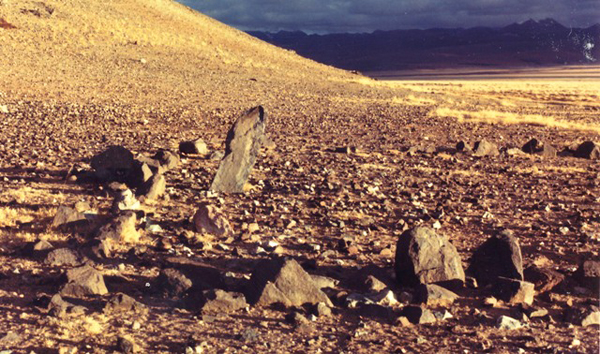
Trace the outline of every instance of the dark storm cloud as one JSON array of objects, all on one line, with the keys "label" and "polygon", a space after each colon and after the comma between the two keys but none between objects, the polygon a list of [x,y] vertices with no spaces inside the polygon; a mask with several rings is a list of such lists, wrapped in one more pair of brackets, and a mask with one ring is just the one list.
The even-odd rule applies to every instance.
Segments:
[{"label": "dark storm cloud", "polygon": [[243,30],[302,30],[310,32],[368,32],[378,29],[386,30],[394,29],[445,27],[504,26],[514,22],[520,22],[531,18],[536,19],[553,18],[565,26],[580,27],[588,27],[600,21],[600,0],[423,0],[413,1],[391,0],[304,0],[300,1],[268,0],[179,0],[183,3],[223,22]]}]

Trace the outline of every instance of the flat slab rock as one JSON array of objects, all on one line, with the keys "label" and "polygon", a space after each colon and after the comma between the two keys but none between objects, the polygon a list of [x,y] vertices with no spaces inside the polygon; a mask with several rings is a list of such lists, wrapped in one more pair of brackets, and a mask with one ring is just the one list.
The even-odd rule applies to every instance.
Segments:
[{"label": "flat slab rock", "polygon": [[465,274],[462,265],[461,260],[456,248],[452,245],[446,236],[436,233],[433,229],[425,227],[418,227],[405,231],[400,237],[397,244],[395,262],[395,269],[398,282],[403,285],[413,286],[421,283],[425,284],[441,282],[459,282],[464,283],[465,279]]},{"label": "flat slab rock", "polygon": [[250,110],[236,121],[228,133],[226,140],[226,149],[224,157],[221,162],[210,189],[214,191],[234,193],[243,193],[245,184],[254,165],[263,142],[266,122],[266,115],[264,110],[260,105]]},{"label": "flat slab rock", "polygon": [[317,304],[322,302],[329,306],[333,306],[330,300],[324,292],[319,289],[313,281],[310,275],[293,259],[278,259],[274,260],[266,260],[259,263],[253,272],[246,292],[246,296],[250,303],[259,306],[268,306],[275,303],[280,303],[286,306],[301,306],[305,304]]}]

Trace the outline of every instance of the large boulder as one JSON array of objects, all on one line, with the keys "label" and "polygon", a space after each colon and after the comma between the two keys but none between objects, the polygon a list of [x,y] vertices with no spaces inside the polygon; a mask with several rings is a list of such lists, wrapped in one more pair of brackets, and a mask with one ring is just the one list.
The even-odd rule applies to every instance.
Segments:
[{"label": "large boulder", "polygon": [[259,263],[254,270],[246,290],[246,296],[250,303],[260,306],[268,306],[275,303],[279,303],[288,306],[301,306],[305,304],[316,304],[323,302],[329,306],[333,306],[328,296],[316,286],[311,277],[294,259],[276,259],[274,260],[266,260]]},{"label": "large boulder", "polygon": [[150,176],[147,174],[152,172],[142,163],[134,159],[133,153],[124,147],[120,146],[109,146],[106,150],[99,154],[94,156],[91,160],[91,167],[94,169],[96,178],[104,182],[111,182],[115,181],[125,183],[133,188],[137,187],[147,180]]},{"label": "large boulder", "polygon": [[103,295],[108,293],[102,274],[87,264],[81,267],[71,269],[67,271],[67,284],[65,284],[60,293],[62,296],[78,297],[92,295]]},{"label": "large boulder", "polygon": [[266,115],[264,110],[260,105],[250,110],[236,121],[230,130],[226,139],[226,148],[225,155],[221,162],[210,189],[216,191],[234,193],[243,193],[245,184],[254,165],[262,144],[264,136],[266,121]]},{"label": "large boulder", "polygon": [[416,285],[420,283],[426,284],[442,282],[457,282],[464,283],[465,276],[460,257],[456,249],[444,235],[438,234],[431,228],[423,227],[418,227],[405,231],[400,237],[397,244],[395,262],[395,268],[397,280],[400,284],[409,286]]},{"label": "large boulder", "polygon": [[518,240],[509,229],[504,231],[492,236],[476,249],[471,259],[470,265],[467,270],[467,273],[473,274],[479,284],[484,285],[494,283],[499,276],[512,279],[523,281],[523,266],[521,250]]}]

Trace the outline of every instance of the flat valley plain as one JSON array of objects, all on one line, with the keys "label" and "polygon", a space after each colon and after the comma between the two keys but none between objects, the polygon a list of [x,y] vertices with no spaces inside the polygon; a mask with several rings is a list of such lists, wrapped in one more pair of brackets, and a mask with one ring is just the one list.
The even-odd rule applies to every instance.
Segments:
[{"label": "flat valley plain", "polygon": [[[271,51],[281,57],[281,67],[248,61],[234,45],[194,62],[196,52],[185,52],[187,41],[175,55],[166,48],[177,41],[156,44],[150,34],[139,44],[130,44],[124,31],[121,51],[87,47],[82,55],[58,58],[28,43],[28,48],[48,62],[6,51],[0,60],[12,69],[1,74],[5,82],[0,99],[0,157],[0,333],[17,333],[6,347],[17,353],[113,352],[119,335],[131,338],[142,352],[184,352],[188,346],[200,343],[206,352],[331,352],[362,353],[385,352],[598,352],[598,326],[581,327],[564,320],[566,310],[597,304],[599,296],[571,279],[583,259],[598,259],[600,240],[600,161],[573,157],[568,150],[584,141],[600,139],[600,87],[597,67],[584,67],[563,78],[489,78],[473,80],[442,80],[382,81],[327,68],[257,44],[240,33],[227,37],[228,42],[245,41],[265,59]],[[237,117],[255,104],[263,104],[269,116],[267,131],[274,145],[261,151],[245,194],[216,194],[207,192],[219,162],[198,156],[183,156],[181,167],[166,173],[167,197],[143,206],[146,214],[162,231],[138,225],[144,236],[139,243],[94,266],[104,275],[110,293],[125,292],[148,307],[147,313],[103,314],[104,296],[78,300],[86,312],[56,318],[35,303],[39,294],[56,294],[66,267],[52,266],[22,250],[29,244],[43,238],[57,247],[81,248],[90,235],[52,229],[51,222],[59,206],[85,201],[100,218],[108,217],[113,200],[104,186],[66,178],[69,171],[90,169],[89,159],[110,145],[123,145],[136,154],[153,155],[159,148],[176,151],[180,141],[202,137],[211,150],[222,150],[227,130]],[[453,318],[426,325],[401,326],[391,316],[346,307],[346,295],[366,292],[355,280],[366,273],[378,274],[398,295],[403,291],[393,281],[394,245],[404,229],[418,225],[438,226],[457,248],[466,268],[474,249],[499,230],[510,229],[520,241],[525,265],[560,271],[569,281],[548,293],[536,295],[534,306],[548,310],[548,316],[531,319],[523,329],[510,331],[495,328],[501,314],[522,319],[519,307],[502,303],[495,307],[482,306],[491,289],[462,289],[460,299],[448,309]],[[290,309],[256,308],[210,317],[200,315],[180,300],[160,297],[153,288],[161,268],[178,267],[222,275],[215,283],[235,288],[243,284],[259,260],[270,257],[272,252],[297,259],[309,272],[341,281],[330,293],[335,306],[331,316],[321,317],[302,329],[284,320]],[[234,237],[212,240],[207,248],[192,243],[183,236],[194,230],[190,221],[201,201],[220,207],[234,227]],[[478,157],[456,150],[457,142],[472,144],[483,139],[496,143],[502,152],[497,156]],[[544,157],[519,152],[532,137],[558,148],[559,157]],[[198,22],[197,16],[159,1],[147,3],[146,13],[155,14],[157,9]],[[59,76],[68,66],[102,68]],[[81,42],[105,40],[97,26]],[[252,222],[259,226],[252,236],[243,228]],[[355,247],[352,252],[342,245],[345,238]],[[89,12],[104,19],[103,9]],[[31,70],[19,65],[20,59],[31,64]],[[119,1],[130,6],[138,2]]]}]

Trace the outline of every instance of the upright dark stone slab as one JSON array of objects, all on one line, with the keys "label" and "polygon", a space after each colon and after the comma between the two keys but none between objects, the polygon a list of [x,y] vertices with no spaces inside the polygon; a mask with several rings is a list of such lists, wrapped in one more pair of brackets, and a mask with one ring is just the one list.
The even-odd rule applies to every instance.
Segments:
[{"label": "upright dark stone slab", "polygon": [[498,276],[523,281],[523,267],[521,251],[518,240],[510,230],[505,230],[500,233],[491,237],[482,244],[473,254],[467,273],[473,274],[479,284],[486,285],[496,282]]},{"label": "upright dark stone slab", "polygon": [[266,116],[263,107],[259,106],[250,110],[236,121],[229,132],[226,141],[226,149],[224,158],[222,159],[218,170],[211,186],[211,190],[216,191],[234,193],[243,193],[244,186],[253,167],[262,144],[265,130],[266,120]]}]

